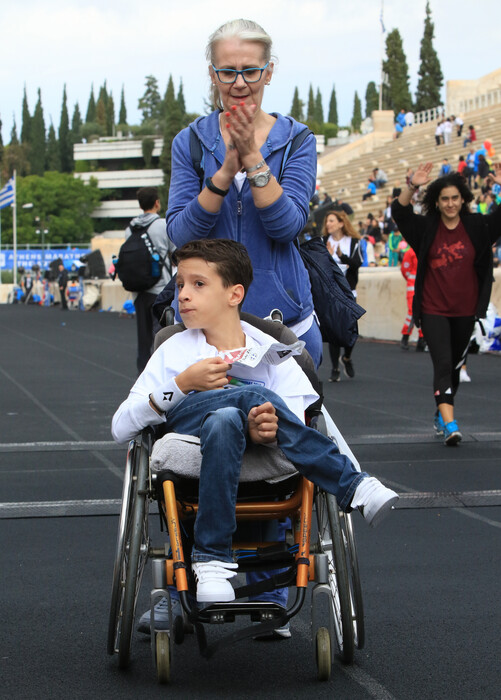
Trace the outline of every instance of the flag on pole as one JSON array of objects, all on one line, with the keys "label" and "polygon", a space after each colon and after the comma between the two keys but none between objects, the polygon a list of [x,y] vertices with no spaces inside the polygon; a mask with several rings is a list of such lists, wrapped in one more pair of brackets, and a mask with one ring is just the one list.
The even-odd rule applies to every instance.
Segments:
[{"label": "flag on pole", "polygon": [[0,210],[14,203],[14,178],[12,177],[0,191]]}]

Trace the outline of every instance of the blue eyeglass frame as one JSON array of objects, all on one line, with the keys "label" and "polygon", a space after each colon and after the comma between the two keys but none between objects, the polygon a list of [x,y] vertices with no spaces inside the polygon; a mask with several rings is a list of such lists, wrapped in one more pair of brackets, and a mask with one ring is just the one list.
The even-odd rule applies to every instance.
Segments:
[{"label": "blue eyeglass frame", "polygon": [[[217,69],[212,63],[211,65],[218,78],[219,82],[223,84],[234,84],[238,78],[240,74],[246,84],[250,84],[258,82],[262,77],[263,71],[267,69],[270,62],[268,61],[266,65],[262,68],[254,67],[246,69],[240,70],[233,69],[229,68],[225,68]],[[220,71],[231,71],[235,73],[235,77],[233,81],[221,81],[219,74]],[[247,72],[254,71],[259,69],[260,75],[257,80],[251,81],[246,80],[245,73]]]}]

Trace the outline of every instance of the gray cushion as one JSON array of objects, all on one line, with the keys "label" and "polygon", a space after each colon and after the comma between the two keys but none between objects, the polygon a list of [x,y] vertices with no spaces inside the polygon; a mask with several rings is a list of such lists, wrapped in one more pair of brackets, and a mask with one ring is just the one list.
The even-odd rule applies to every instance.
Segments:
[{"label": "gray cushion", "polygon": [[[197,437],[174,433],[169,433],[154,443],[151,458],[151,467],[153,471],[158,472],[169,470],[177,474],[190,478],[199,478],[201,465],[200,441]],[[240,477],[240,481],[244,482],[264,480],[273,483],[297,473],[294,466],[277,446],[250,445],[244,455]]]}]

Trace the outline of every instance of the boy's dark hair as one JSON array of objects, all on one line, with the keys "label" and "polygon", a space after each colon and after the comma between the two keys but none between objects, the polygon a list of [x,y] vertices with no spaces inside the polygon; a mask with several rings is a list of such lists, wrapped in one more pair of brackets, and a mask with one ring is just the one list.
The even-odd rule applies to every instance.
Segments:
[{"label": "boy's dark hair", "polygon": [[199,258],[215,264],[218,273],[222,280],[224,288],[241,283],[244,289],[244,298],[253,279],[252,265],[246,248],[240,242],[224,239],[199,239],[187,243],[173,252],[172,259],[176,266],[183,260],[194,258]]},{"label": "boy's dark hair", "polygon": [[153,208],[156,202],[159,198],[158,188],[154,187],[141,187],[137,192],[137,198],[140,206],[143,211],[149,210]]},{"label": "boy's dark hair", "polygon": [[461,216],[471,213],[468,204],[473,200],[474,196],[466,183],[465,179],[458,173],[451,173],[438,178],[429,185],[422,199],[422,204],[425,214],[432,215],[436,213],[436,206],[441,192],[444,188],[451,187],[456,187],[464,201],[460,213]]}]

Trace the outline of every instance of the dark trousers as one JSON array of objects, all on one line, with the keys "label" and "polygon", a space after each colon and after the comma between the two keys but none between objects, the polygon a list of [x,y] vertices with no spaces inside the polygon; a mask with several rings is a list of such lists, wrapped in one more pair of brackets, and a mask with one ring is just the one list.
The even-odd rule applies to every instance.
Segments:
[{"label": "dark trousers", "polygon": [[137,369],[139,374],[143,371],[152,353],[153,343],[154,338],[153,331],[153,322],[152,307],[157,295],[147,292],[139,292],[135,300],[134,305],[136,314],[137,334]]},{"label": "dark trousers", "polygon": [[424,337],[428,346],[433,365],[434,373],[433,385],[436,405],[443,403],[454,405],[454,398],[459,385],[460,370],[466,359],[467,352],[475,321],[474,316],[460,317],[449,317],[437,315],[423,314],[421,324]]},{"label": "dark trousers", "polygon": [[[339,359],[341,348],[342,347],[329,343],[329,352],[332,365],[332,369],[335,370],[339,368]],[[346,359],[350,359],[354,346],[350,347],[344,347],[344,356]]]}]

